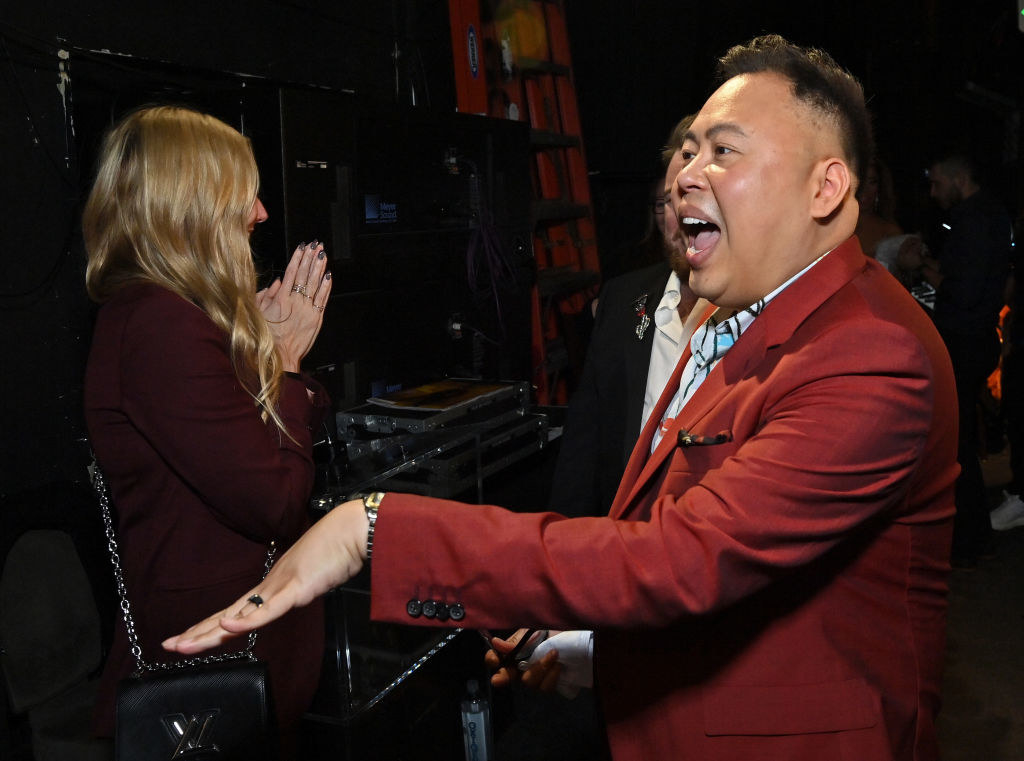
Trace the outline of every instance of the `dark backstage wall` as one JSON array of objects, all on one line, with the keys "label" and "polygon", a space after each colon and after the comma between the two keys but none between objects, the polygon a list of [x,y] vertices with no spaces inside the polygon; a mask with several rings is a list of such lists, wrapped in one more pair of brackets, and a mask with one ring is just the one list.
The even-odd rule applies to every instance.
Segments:
[{"label": "dark backstage wall", "polygon": [[[256,253],[279,260],[298,234],[327,234],[298,230],[286,240],[280,171],[280,86],[316,93],[352,93],[357,100],[451,115],[455,100],[447,10],[445,2],[330,3],[313,0],[203,3],[31,3],[6,1],[0,21],[2,66],[0,124],[3,146],[0,309],[5,362],[0,495],[77,478],[81,461],[80,380],[92,312],[81,287],[83,259],[76,225],[99,135],[113,115],[152,99],[194,102],[247,129],[254,139],[271,217],[255,238]],[[879,154],[889,164],[897,188],[899,221],[906,230],[921,229],[932,220],[923,171],[933,153],[952,143],[983,156],[1011,204],[1019,197],[1022,35],[1014,21],[1015,5],[1007,0],[972,3],[969,11],[948,0],[846,4],[789,3],[757,8],[731,0],[715,4],[599,1],[569,4],[566,10],[602,260],[642,235],[649,182],[657,173],[657,154],[678,116],[695,110],[707,94],[714,58],[732,44],[768,30],[826,48],[864,81],[875,119]],[[312,108],[307,133],[312,138],[358,128],[338,124],[337,114]],[[368,311],[353,302],[349,332],[367,334],[357,319]],[[388,157],[406,178],[418,172],[395,155]]]},{"label": "dark backstage wall", "polygon": [[[80,387],[93,310],[82,289],[84,262],[78,222],[102,131],[118,116],[136,105],[154,102],[188,103],[213,113],[251,136],[261,170],[261,194],[271,214],[252,241],[264,273],[280,269],[295,242],[320,237],[335,257],[337,320],[324,328],[335,345],[346,344],[347,356],[332,357],[327,340],[318,341],[319,361],[345,360],[350,383],[359,382],[364,398],[373,379],[410,381],[481,360],[433,350],[443,339],[446,317],[472,309],[466,294],[450,288],[452,258],[465,249],[465,237],[448,233],[466,228],[467,211],[458,204],[468,195],[470,166],[484,175],[500,235],[525,217],[524,128],[456,114],[446,2],[394,2],[380,3],[264,2],[157,4],[6,3],[0,19],[3,160],[0,304],[5,360],[1,492],[5,498],[80,477],[83,459]],[[363,190],[393,195],[403,222],[391,237],[378,235],[362,220],[341,219],[339,209]],[[398,279],[403,298],[392,300],[389,313],[372,295],[384,276]],[[348,176],[321,169],[336,162],[375,187],[348,187]],[[355,399],[353,388],[331,387],[335,399]],[[490,358],[495,376],[506,372],[504,355]],[[515,177],[504,171],[508,160],[517,163]],[[425,337],[416,331],[429,321],[433,332]]]},{"label": "dark backstage wall", "polygon": [[[267,0],[207,3],[13,3],[3,0],[0,10],[0,245],[0,331],[4,364],[0,468],[0,567],[22,532],[53,527],[71,534],[102,615],[100,643],[109,648],[116,606],[96,503],[87,480],[88,453],[82,411],[83,376],[97,306],[86,298],[80,220],[103,131],[128,110],[147,103],[183,103],[214,114],[251,138],[261,175],[260,195],[271,215],[252,237],[254,253],[265,282],[281,271],[299,240],[324,240],[335,282],[323,330],[305,365],[325,382],[337,409],[351,407],[382,388],[450,375],[525,378],[529,323],[523,297],[529,277],[527,126],[521,123],[456,113],[448,5],[444,0],[359,3]],[[490,245],[502,248],[511,266],[497,278],[478,262],[476,281],[467,274],[467,257],[480,251],[475,220],[487,212]],[[14,710],[27,734],[24,690],[7,704],[7,679],[0,688],[0,711]],[[50,684],[60,662],[46,664],[39,681]],[[0,757],[9,749],[6,720],[0,727]],[[58,579],[63,566],[55,562],[38,576]],[[453,320],[478,330],[454,335]],[[38,597],[57,600],[41,579]],[[78,651],[90,651],[85,622]],[[477,342],[477,334],[499,337]]]},{"label": "dark backstage wall", "polygon": [[732,0],[710,3],[682,2],[621,3],[614,0],[596,0],[570,6],[568,18],[603,257],[641,236],[650,181],[659,173],[658,153],[675,121],[698,108],[708,94],[716,57],[736,43],[769,31],[828,51],[863,82],[874,121],[878,154],[892,172],[897,192],[897,219],[906,231],[925,228],[932,212],[924,171],[937,154],[951,148],[977,155],[1004,193],[1009,207],[1020,208],[1020,111],[1024,85],[1024,34],[1015,0],[984,0],[974,3],[933,0],[877,1],[838,3],[795,2],[756,4]]}]

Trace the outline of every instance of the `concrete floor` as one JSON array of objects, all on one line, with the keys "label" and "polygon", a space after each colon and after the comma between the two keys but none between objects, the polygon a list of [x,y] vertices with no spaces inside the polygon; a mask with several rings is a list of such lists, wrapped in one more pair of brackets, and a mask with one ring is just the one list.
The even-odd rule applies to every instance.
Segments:
[{"label": "concrete floor", "polygon": [[[939,720],[939,737],[943,761],[1024,761],[1024,527],[995,534],[994,556],[980,561],[977,570],[954,570],[951,580],[946,669],[944,678],[943,705]],[[1006,451],[982,462],[993,506],[1002,500],[1001,487],[1010,480]]]}]

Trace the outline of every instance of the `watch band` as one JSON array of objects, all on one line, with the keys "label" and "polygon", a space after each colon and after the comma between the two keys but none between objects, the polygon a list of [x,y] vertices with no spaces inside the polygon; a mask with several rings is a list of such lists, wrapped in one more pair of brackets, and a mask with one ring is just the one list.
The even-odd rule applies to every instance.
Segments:
[{"label": "watch band", "polygon": [[367,560],[371,558],[374,540],[375,526],[378,515],[378,511],[382,500],[385,496],[385,492],[373,492],[362,496],[363,503],[368,522],[366,553]]}]

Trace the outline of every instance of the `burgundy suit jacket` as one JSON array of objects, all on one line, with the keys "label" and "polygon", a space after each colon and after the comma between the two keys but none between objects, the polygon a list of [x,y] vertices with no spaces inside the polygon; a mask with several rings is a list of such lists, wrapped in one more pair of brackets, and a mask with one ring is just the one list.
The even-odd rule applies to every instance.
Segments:
[{"label": "burgundy suit jacket", "polygon": [[[463,507],[442,501],[391,493],[380,506],[372,566],[372,615],[379,620],[428,623],[407,613],[407,599],[435,599],[460,606],[461,627],[524,625],[595,629],[595,672],[615,759],[671,758],[716,761],[847,759],[925,761],[937,758],[934,722],[939,702],[956,460],[956,401],[948,356],[930,321],[908,293],[852,239],[835,249],[769,304],[688,402],[653,455],[647,454],[655,427],[679,384],[671,381],[629,463],[609,517],[568,520],[552,514],[513,514],[494,507]],[[724,442],[693,445],[694,440],[719,434]]]},{"label": "burgundy suit jacket", "polygon": [[[161,649],[160,642],[243,593],[262,577],[269,541],[276,540],[280,554],[308,525],[308,503],[313,481],[312,428],[320,423],[328,402],[322,392],[310,403],[306,381],[285,377],[279,408],[293,441],[262,421],[251,396],[238,383],[229,357],[226,337],[199,307],[156,285],[127,286],[99,310],[85,378],[85,412],[91,443],[107,478],[118,517],[117,536],[125,580],[145,660],[169,661],[177,658]],[[322,605],[316,605],[260,632],[254,652],[268,661],[277,716],[284,727],[295,723],[309,704],[319,676],[323,650]],[[122,620],[117,622],[112,649],[104,668],[96,710],[96,730],[102,734],[112,733],[115,684],[135,670]],[[224,651],[240,649],[234,641]]]}]

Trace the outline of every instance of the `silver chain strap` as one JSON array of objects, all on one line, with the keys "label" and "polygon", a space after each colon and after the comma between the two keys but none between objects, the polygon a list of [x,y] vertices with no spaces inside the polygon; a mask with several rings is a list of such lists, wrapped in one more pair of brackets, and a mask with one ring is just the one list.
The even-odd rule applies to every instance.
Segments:
[{"label": "silver chain strap", "polygon": [[[110,505],[109,494],[102,471],[95,460],[88,467],[92,484],[98,496],[102,512],[103,521],[123,618],[126,628],[130,649],[136,661],[137,666],[135,676],[145,672],[164,671],[190,666],[212,664],[244,659],[255,660],[252,650],[256,642],[257,631],[249,632],[246,649],[231,653],[195,657],[173,662],[148,662],[143,659],[141,648],[131,612],[122,570]],[[263,579],[271,568],[277,545],[272,541],[268,549],[264,570]]]}]

